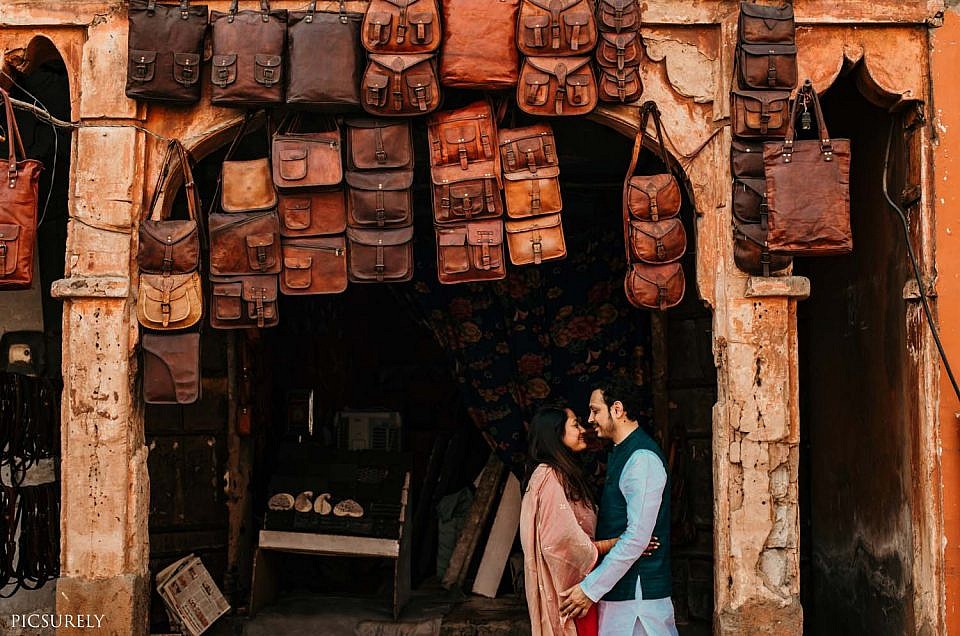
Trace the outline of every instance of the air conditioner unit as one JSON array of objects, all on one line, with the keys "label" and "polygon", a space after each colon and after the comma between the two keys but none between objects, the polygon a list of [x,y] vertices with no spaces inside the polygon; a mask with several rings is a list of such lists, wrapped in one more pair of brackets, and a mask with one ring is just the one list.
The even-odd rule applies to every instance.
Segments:
[{"label": "air conditioner unit", "polygon": [[338,448],[345,450],[368,450],[401,451],[401,417],[399,413],[394,411],[360,410],[347,409],[338,412],[335,419]]}]

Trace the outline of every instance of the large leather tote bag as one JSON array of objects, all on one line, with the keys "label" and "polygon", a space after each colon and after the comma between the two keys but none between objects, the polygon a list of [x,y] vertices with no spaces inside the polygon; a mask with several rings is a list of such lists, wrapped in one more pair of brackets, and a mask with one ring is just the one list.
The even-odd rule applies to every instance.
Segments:
[{"label": "large leather tote bag", "polygon": [[[286,99],[288,105],[326,112],[348,112],[360,109],[360,81],[365,62],[363,49],[360,42],[361,13],[347,13],[344,0],[340,0],[338,12],[316,12],[316,0],[311,0],[306,11],[289,11],[287,34],[288,64]],[[317,56],[322,51],[323,57]]]},{"label": "large leather tote bag", "polygon": [[481,90],[494,90],[509,89],[516,85],[519,74],[520,59],[516,44],[516,24],[521,0],[442,0],[443,46],[440,55],[439,69],[441,85],[445,86]]},{"label": "large leather tote bag", "polygon": [[200,97],[200,71],[208,20],[208,6],[191,4],[189,0],[182,0],[177,4],[158,4],[156,0],[130,0],[128,11],[128,64],[125,94],[130,98],[175,103],[196,103]]},{"label": "large leather tote bag", "polygon": [[[850,215],[849,184],[851,152],[849,139],[831,139],[816,93],[808,79],[796,98],[785,141],[764,143],[764,158],[767,200],[769,249],[774,253],[797,255],[820,255],[849,254],[853,249]],[[801,105],[814,110],[819,139],[797,140],[795,122]]]},{"label": "large leather tote bag", "polygon": [[13,112],[12,103],[7,92],[0,88],[5,111],[8,154],[6,159],[0,159],[0,174],[6,177],[0,187],[0,289],[29,289],[33,281],[38,201],[38,182],[43,166],[40,161],[26,158],[24,148]]},{"label": "large leather tote bag", "polygon": [[216,105],[243,107],[283,103],[284,74],[283,61],[285,45],[287,18],[287,10],[270,10],[269,0],[260,0],[260,10],[248,10],[238,11],[238,0],[232,0],[228,12],[210,11],[212,51],[212,66],[211,73],[212,93],[211,102]]},{"label": "large leather tote bag", "polygon": [[157,334],[145,333],[142,338],[143,368],[143,391],[144,401],[148,404],[191,404],[199,399],[201,392],[200,333],[166,334]]},{"label": "large leather tote bag", "polygon": [[[186,274],[199,269],[200,249],[200,234],[197,221],[200,203],[193,180],[188,153],[179,141],[172,141],[169,146],[167,159],[161,172],[150,205],[146,209],[139,228],[139,243],[137,257],[140,273],[167,274]],[[178,167],[182,171],[187,203],[186,219],[164,218],[163,211],[157,205],[169,173],[170,165],[174,159],[178,160]]]}]

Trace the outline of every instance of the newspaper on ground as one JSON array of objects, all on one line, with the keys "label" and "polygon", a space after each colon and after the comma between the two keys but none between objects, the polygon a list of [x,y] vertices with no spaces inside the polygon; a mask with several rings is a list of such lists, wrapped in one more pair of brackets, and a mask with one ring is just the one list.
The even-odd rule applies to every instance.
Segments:
[{"label": "newspaper on ground", "polygon": [[156,575],[157,590],[164,602],[171,617],[179,626],[183,633],[189,636],[200,636],[223,615],[230,610],[230,606],[198,557],[191,554],[171,564]]}]

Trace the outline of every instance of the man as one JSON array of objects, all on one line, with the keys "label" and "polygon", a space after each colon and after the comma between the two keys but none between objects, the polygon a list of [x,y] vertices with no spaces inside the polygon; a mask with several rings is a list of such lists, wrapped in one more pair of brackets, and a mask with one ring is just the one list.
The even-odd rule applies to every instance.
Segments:
[{"label": "man", "polygon": [[[585,615],[592,604],[599,601],[600,636],[677,636],[671,595],[672,589],[669,530],[670,521],[667,464],[663,453],[656,443],[639,425],[637,418],[640,412],[635,387],[625,379],[615,378],[599,385],[591,394],[589,422],[597,427],[598,436],[612,440],[614,444],[608,458],[606,480],[602,494],[596,535],[597,539],[621,538],[613,548],[581,583],[561,593],[560,614],[572,618]],[[660,538],[661,546],[651,556],[640,559],[653,534]]]}]

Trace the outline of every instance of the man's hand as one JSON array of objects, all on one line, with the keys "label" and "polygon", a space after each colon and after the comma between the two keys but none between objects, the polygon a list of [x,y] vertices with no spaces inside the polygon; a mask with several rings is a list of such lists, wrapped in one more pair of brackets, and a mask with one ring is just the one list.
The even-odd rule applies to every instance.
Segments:
[{"label": "man's hand", "polygon": [[660,547],[660,541],[656,536],[652,536],[650,541],[641,556],[646,557],[652,556]]},{"label": "man's hand", "polygon": [[585,616],[593,604],[593,602],[582,590],[579,584],[560,593],[561,602],[560,607],[560,613],[562,617],[575,619]]}]

